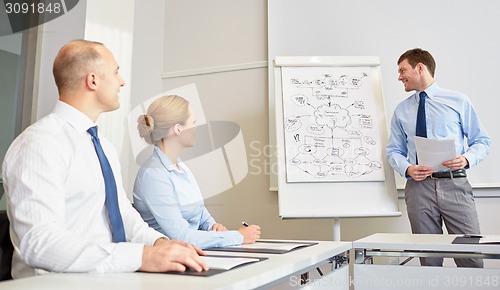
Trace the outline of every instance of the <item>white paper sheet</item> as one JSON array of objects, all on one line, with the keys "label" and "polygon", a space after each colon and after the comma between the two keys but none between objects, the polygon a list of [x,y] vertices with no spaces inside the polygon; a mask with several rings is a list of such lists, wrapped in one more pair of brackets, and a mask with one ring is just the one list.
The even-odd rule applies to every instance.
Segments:
[{"label": "white paper sheet", "polygon": [[500,236],[496,235],[494,236],[484,236],[481,238],[480,238],[478,243],[483,244],[500,244]]},{"label": "white paper sheet", "polygon": [[414,136],[414,137],[418,160],[418,164],[430,167],[437,171],[444,171],[449,169],[441,164],[444,163],[442,162],[453,159],[457,157],[455,146],[455,142],[453,138],[431,139]]},{"label": "white paper sheet", "polygon": [[253,258],[230,257],[224,257],[206,256],[202,256],[202,257],[205,261],[210,269],[219,269],[228,270],[240,265],[259,261],[259,259]]}]

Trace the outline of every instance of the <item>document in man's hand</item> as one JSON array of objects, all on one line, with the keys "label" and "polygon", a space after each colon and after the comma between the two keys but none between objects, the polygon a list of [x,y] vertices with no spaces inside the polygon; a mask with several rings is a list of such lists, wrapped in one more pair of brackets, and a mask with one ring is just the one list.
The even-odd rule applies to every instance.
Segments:
[{"label": "document in man's hand", "polygon": [[453,159],[457,157],[455,142],[453,138],[432,139],[415,136],[414,139],[417,153],[418,163],[420,165],[431,167],[435,171],[441,171],[448,170],[448,168],[442,165],[443,162],[449,160]]}]

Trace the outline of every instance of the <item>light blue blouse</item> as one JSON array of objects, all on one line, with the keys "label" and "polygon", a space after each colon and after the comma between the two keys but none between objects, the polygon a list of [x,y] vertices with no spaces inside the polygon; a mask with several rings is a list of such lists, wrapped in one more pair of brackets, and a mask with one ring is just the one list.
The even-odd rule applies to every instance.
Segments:
[{"label": "light blue blouse", "polygon": [[[424,90],[427,94],[426,107],[427,138],[435,138],[454,137],[457,153],[467,158],[470,167],[477,165],[488,154],[491,141],[474,108],[465,94],[441,88],[434,83]],[[387,147],[387,156],[391,165],[401,176],[405,176],[406,169],[412,164],[416,164],[416,149],[414,139],[416,128],[416,118],[419,100],[419,91],[415,93],[400,103],[396,108],[392,117],[390,137]],[[464,137],[467,137],[467,151],[464,142]]]},{"label": "light blue blouse", "polygon": [[216,222],[205,207],[199,187],[191,172],[183,162],[178,161],[179,170],[174,166],[171,161],[159,148],[155,146],[152,156],[146,161],[139,171],[135,180],[133,196],[135,207],[139,212],[144,220],[152,227],[172,239],[181,240],[191,243],[203,249],[213,247],[218,247],[242,244],[243,236],[237,231],[218,232],[210,230]]}]

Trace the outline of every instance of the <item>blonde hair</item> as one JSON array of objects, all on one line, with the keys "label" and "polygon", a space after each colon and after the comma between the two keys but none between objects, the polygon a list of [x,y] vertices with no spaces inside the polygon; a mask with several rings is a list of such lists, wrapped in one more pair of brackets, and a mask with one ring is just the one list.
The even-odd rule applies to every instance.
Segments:
[{"label": "blonde hair", "polygon": [[179,124],[184,125],[186,121],[189,117],[189,113],[188,109],[189,105],[188,101],[181,97],[176,95],[167,95],[159,98],[148,106],[147,114],[138,116],[138,127],[139,134],[148,144],[154,144],[167,136],[168,132],[174,125]]}]

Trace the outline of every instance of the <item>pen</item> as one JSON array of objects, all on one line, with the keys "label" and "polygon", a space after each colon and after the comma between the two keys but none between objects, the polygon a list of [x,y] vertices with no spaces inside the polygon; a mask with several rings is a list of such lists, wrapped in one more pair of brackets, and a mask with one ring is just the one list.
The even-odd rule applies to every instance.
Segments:
[{"label": "pen", "polygon": [[250,225],[248,223],[244,222],[242,222],[242,224],[244,227],[248,227]]},{"label": "pen", "polygon": [[463,237],[466,238],[480,238],[484,237],[482,235],[478,235],[464,234]]}]

